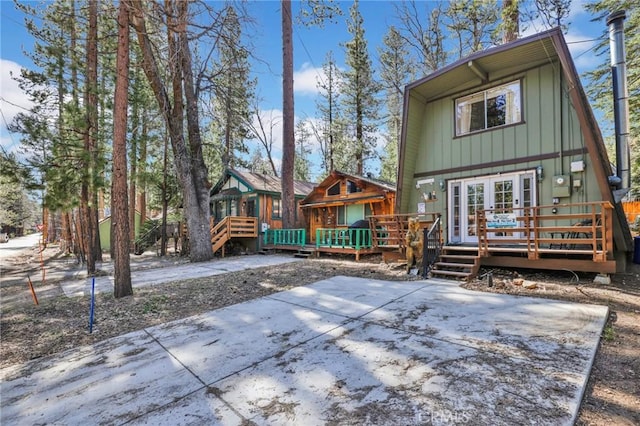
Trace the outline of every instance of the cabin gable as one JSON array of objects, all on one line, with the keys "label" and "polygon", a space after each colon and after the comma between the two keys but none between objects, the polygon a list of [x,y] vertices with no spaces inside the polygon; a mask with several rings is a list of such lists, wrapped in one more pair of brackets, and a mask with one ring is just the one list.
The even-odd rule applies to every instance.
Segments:
[{"label": "cabin gable", "polygon": [[[263,223],[266,228],[282,229],[282,220],[281,183],[280,178],[261,174],[230,169],[226,169],[222,176],[210,192],[210,201],[212,221],[217,222],[227,216],[254,217],[258,218],[260,230],[263,230]],[[300,207],[300,201],[310,192],[314,185],[312,182],[294,181],[294,190],[296,202],[296,223],[298,227],[303,227],[305,221],[303,213]]]},{"label": "cabin gable", "polygon": [[330,175],[317,185],[311,193],[300,203],[305,212],[311,241],[315,241],[316,230],[324,228],[346,228],[360,221],[368,221],[368,216],[392,214],[395,203],[395,189],[391,184],[365,177],[345,173],[334,170]]},{"label": "cabin gable", "polygon": [[403,124],[399,157],[396,214],[441,213],[445,242],[475,244],[478,240],[475,219],[476,212],[527,208],[538,206],[558,206],[549,210],[561,217],[580,213],[587,203],[610,203],[613,207],[613,229],[617,248],[628,251],[630,244],[628,226],[620,220],[621,207],[614,200],[608,178],[612,173],[599,129],[581,86],[561,32],[556,29],[471,55],[407,86],[405,92]]}]

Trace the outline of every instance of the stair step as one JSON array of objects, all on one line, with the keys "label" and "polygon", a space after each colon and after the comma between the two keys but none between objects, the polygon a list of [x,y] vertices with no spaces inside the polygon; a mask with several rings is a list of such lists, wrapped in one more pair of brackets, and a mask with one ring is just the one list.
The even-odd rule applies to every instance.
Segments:
[{"label": "stair step", "polygon": [[436,262],[434,265],[438,267],[443,267],[447,268],[448,267],[453,268],[470,269],[474,267],[475,265],[471,263],[460,263],[440,262]]},{"label": "stair step", "polygon": [[[477,256],[463,255],[458,255],[442,253],[440,255],[441,258],[445,258],[455,260],[468,261],[472,263],[476,263],[475,262],[478,257]],[[463,263],[467,263],[465,262],[460,262]]]},{"label": "stair step", "polygon": [[433,275],[438,275],[453,276],[462,278],[466,278],[470,276],[472,274],[468,272],[460,272],[456,271],[444,270],[433,269],[429,272]]},{"label": "stair step", "polygon": [[311,253],[304,253],[298,252],[294,254],[295,259],[296,258],[305,258],[305,259],[311,256]]}]

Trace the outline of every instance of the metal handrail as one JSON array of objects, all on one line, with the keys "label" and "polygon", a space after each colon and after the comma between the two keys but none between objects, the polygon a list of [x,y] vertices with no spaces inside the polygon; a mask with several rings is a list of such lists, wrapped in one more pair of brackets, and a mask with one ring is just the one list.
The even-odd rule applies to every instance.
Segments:
[{"label": "metal handrail", "polygon": [[423,258],[422,263],[423,267],[422,276],[426,278],[429,272],[438,259],[440,255],[442,247],[441,228],[441,216],[438,216],[429,229],[424,228],[423,243]]}]

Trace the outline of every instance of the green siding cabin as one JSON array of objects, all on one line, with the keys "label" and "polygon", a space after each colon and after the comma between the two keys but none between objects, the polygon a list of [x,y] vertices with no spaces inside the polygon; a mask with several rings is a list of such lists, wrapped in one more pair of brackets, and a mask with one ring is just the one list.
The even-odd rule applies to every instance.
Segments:
[{"label": "green siding cabin", "polygon": [[[632,245],[631,234],[620,203],[614,199],[614,188],[609,183],[612,170],[598,125],[588,102],[561,31],[554,29],[471,55],[408,85],[405,91],[403,124],[399,160],[396,214],[436,213],[439,217],[442,246],[439,262],[449,253],[466,251],[477,265],[485,265],[601,272],[611,273],[623,270]],[[462,276],[463,267],[437,267],[437,261],[434,270],[451,271],[449,275]]]}]

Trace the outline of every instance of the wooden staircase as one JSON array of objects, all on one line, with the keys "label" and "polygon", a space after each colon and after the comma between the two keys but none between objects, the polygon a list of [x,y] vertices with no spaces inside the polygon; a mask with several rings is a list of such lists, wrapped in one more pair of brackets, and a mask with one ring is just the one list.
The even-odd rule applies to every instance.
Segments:
[{"label": "wooden staircase", "polygon": [[480,259],[478,253],[477,248],[450,246],[444,246],[437,261],[434,264],[430,272],[431,277],[438,277],[448,279],[455,279],[468,281],[474,278],[478,273],[480,266]]},{"label": "wooden staircase", "polygon": [[212,249],[215,254],[218,250],[222,250],[222,257],[225,257],[225,243],[233,238],[257,238],[258,234],[257,225],[257,218],[251,217],[245,217],[227,216],[214,226],[210,227]]},{"label": "wooden staircase", "polygon": [[303,258],[305,259],[313,256],[317,254],[315,248],[309,248],[301,247],[294,255],[294,257],[299,258]]}]

